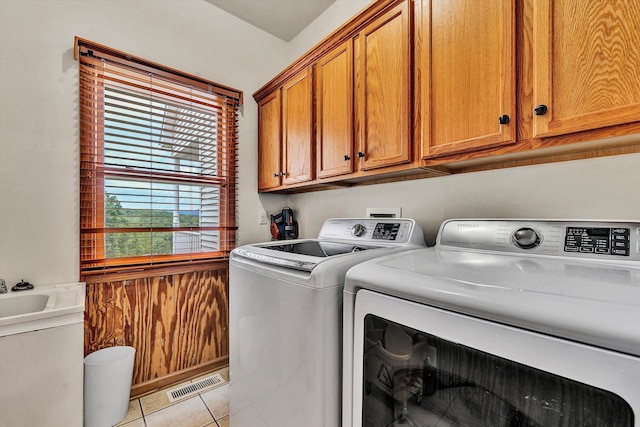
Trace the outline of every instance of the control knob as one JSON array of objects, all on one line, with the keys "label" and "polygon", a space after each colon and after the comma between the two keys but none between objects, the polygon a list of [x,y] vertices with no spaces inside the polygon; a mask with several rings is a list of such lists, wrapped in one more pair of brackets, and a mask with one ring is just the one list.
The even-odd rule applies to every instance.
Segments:
[{"label": "control knob", "polygon": [[531,228],[521,228],[516,230],[512,236],[512,240],[515,245],[523,249],[531,249],[537,247],[541,242],[541,236],[538,231]]},{"label": "control knob", "polygon": [[358,223],[354,225],[351,230],[352,235],[356,237],[360,237],[364,235],[366,232],[367,231],[365,226],[359,223]]}]

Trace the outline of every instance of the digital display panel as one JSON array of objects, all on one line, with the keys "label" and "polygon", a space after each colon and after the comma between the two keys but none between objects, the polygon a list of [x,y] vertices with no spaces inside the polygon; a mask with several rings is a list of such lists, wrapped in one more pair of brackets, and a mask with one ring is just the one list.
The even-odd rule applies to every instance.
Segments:
[{"label": "digital display panel", "polygon": [[374,230],[372,238],[380,240],[396,240],[400,227],[400,223],[377,223]]},{"label": "digital display panel", "polygon": [[626,228],[579,227],[566,227],[564,252],[583,253],[628,256],[630,247],[629,238],[630,234],[630,230]]}]

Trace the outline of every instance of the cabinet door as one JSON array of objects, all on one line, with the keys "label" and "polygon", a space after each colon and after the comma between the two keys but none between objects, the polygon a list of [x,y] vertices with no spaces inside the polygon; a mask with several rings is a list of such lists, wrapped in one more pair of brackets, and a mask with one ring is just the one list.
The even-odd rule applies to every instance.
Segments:
[{"label": "cabinet door", "polygon": [[404,1],[369,24],[358,35],[356,56],[357,60],[356,80],[357,84],[357,128],[359,168],[365,170],[405,163],[411,161],[411,87],[410,14],[409,1]]},{"label": "cabinet door", "polygon": [[416,136],[420,144],[423,158],[433,157],[497,146],[515,142],[516,119],[515,92],[515,3],[511,0],[480,1],[476,0],[419,0],[416,6],[416,65],[418,129]]},{"label": "cabinet door", "polygon": [[640,1],[591,0],[533,0],[534,104],[537,108],[533,118],[534,137],[556,135],[631,122],[640,120]]},{"label": "cabinet door", "polygon": [[285,169],[283,180],[284,185],[308,181],[312,180],[312,152],[312,125],[312,86],[311,69],[307,68],[285,84],[282,89],[283,123],[283,162]]},{"label": "cabinet door", "polygon": [[352,40],[349,40],[336,48],[319,60],[315,67],[316,73],[316,141],[317,157],[316,162],[318,178],[325,178],[353,172],[353,153],[354,149],[353,126],[353,58]]},{"label": "cabinet door", "polygon": [[278,89],[258,102],[258,190],[265,190],[275,188],[281,186],[281,142],[281,97],[280,90]]}]

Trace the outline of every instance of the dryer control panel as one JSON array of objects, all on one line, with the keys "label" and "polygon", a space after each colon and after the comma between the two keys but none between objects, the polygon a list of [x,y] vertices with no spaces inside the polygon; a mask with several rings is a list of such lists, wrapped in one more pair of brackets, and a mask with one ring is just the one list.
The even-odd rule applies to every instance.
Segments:
[{"label": "dryer control panel", "polygon": [[617,227],[612,228],[598,227],[567,227],[565,235],[565,244],[564,251],[572,253],[590,253],[620,256],[629,256],[631,252],[631,231],[629,228]]},{"label": "dryer control panel", "polygon": [[521,253],[616,260],[640,261],[640,222],[596,221],[559,221],[484,219],[480,220],[450,220],[443,223],[438,234],[437,245],[480,250]]}]

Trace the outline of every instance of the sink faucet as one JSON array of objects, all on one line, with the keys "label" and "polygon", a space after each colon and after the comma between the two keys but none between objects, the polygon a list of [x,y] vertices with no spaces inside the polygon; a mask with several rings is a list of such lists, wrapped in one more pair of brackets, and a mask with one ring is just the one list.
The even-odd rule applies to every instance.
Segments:
[{"label": "sink faucet", "polygon": [[0,279],[0,294],[3,294],[8,292],[5,281],[2,279]]},{"label": "sink faucet", "polygon": [[22,291],[27,290],[34,289],[34,285],[21,279],[22,280],[11,288],[11,291]]}]

